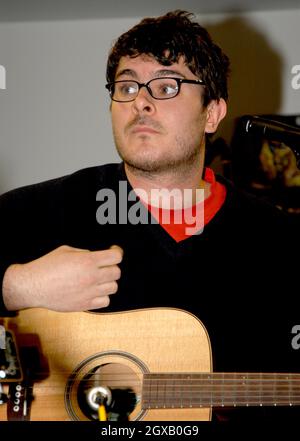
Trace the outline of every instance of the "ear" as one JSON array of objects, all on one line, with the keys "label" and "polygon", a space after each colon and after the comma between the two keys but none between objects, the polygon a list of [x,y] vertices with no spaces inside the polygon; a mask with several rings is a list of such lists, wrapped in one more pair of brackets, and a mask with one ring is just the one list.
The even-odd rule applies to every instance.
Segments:
[{"label": "ear", "polygon": [[219,101],[213,100],[208,104],[207,111],[207,118],[205,128],[205,132],[208,133],[214,133],[217,129],[220,122],[225,116],[227,112],[227,105],[224,99],[222,97]]}]

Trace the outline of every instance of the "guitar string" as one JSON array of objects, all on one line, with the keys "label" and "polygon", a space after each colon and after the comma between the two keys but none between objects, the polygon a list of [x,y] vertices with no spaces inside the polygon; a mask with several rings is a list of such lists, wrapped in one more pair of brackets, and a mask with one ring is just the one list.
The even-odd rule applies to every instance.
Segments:
[{"label": "guitar string", "polygon": [[[240,406],[273,406],[275,405],[282,406],[300,405],[300,398],[296,401],[294,397],[286,396],[283,397],[279,400],[261,400],[261,396],[254,400],[253,397],[243,397],[243,400],[236,396],[234,400],[227,400],[227,398],[219,399],[217,400],[210,396],[205,396],[197,397],[195,404],[189,396],[186,403],[184,398],[180,397],[175,397],[173,395],[169,397],[167,395],[164,400],[157,400],[151,399],[151,400],[143,398],[142,403],[142,408],[178,408],[182,407],[186,408],[193,407],[197,408],[202,407]],[[51,406],[51,395],[39,397],[39,403],[42,399]],[[174,400],[178,402],[180,398],[180,405],[174,405]],[[150,400],[150,404],[146,403]],[[297,398],[300,397],[298,394]]]},{"label": "guitar string", "polygon": [[[170,387],[164,385],[163,389],[169,392],[176,392],[192,394],[203,393],[204,391],[216,394],[219,393],[235,395],[239,393],[258,394],[266,394],[277,395],[285,393],[292,395],[300,392],[300,387],[287,387],[283,386],[274,388],[272,384],[267,387],[255,386],[257,387],[239,386],[237,387],[233,384],[223,388],[213,385],[201,386],[190,388],[186,388],[178,386]],[[156,386],[158,390],[162,390],[161,386],[153,384],[149,387],[143,385],[139,382],[122,383],[118,381],[110,381],[106,383],[105,382],[97,383],[113,387],[141,388],[146,393]],[[44,384],[43,387],[54,388],[62,388],[61,382],[54,383],[52,381],[50,385]],[[90,386],[98,385],[96,382],[90,382],[76,382],[76,384],[82,384],[83,388],[85,385]]]},{"label": "guitar string", "polygon": [[[224,381],[258,381],[300,381],[300,374],[276,373],[277,374],[263,373],[258,374],[246,373],[240,374],[238,378],[236,374],[228,373],[224,373],[220,374],[216,373],[207,373],[199,374],[189,373],[185,374],[179,373],[144,373],[140,372],[139,374],[143,376],[144,380],[155,381],[169,381],[167,380],[175,381]],[[125,374],[116,372],[106,373],[99,372],[97,373],[92,373],[91,376],[103,375],[105,376],[112,375],[110,376],[119,375],[117,376],[127,375],[130,377],[138,374]],[[59,375],[63,374],[68,375],[76,375],[77,373],[73,371],[68,371],[61,370],[57,371],[51,371],[52,374]],[[33,373],[36,375],[46,375],[50,372],[46,370],[44,371],[39,371]],[[81,375],[89,375],[89,371],[81,373]]]},{"label": "guitar string", "polygon": [[[234,378],[229,378],[221,380],[217,379],[179,379],[170,378],[166,379],[162,378],[160,379],[144,377],[140,380],[136,377],[139,375],[125,375],[114,373],[109,373],[105,374],[101,373],[92,375],[87,378],[82,377],[70,376],[65,372],[66,377],[65,380],[69,379],[70,380],[83,382],[102,381],[109,380],[117,382],[138,382],[143,381],[144,386],[151,384],[171,385],[172,388],[185,386],[187,384],[192,387],[202,387],[206,386],[215,387],[229,387],[233,386],[240,387],[252,387],[269,386],[284,387],[289,386],[296,387],[300,386],[300,379],[283,378],[279,379],[270,379],[272,378],[263,379],[245,378],[238,380]],[[51,373],[50,376],[45,373],[35,374],[31,379],[42,380],[51,379],[64,377],[64,372],[60,373]]]}]

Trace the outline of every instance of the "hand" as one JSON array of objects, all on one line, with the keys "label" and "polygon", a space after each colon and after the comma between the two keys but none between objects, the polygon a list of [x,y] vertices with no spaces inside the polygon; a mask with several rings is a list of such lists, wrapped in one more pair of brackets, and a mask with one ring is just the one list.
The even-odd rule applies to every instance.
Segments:
[{"label": "hand", "polygon": [[102,251],[92,251],[79,249],[64,245],[35,260],[25,264],[13,264],[6,271],[3,282],[3,299],[8,310],[15,310],[33,307],[41,307],[58,311],[81,311],[106,307],[109,303],[109,295],[116,293],[118,286],[117,281],[122,274],[118,265],[122,260],[123,251],[118,245]]}]

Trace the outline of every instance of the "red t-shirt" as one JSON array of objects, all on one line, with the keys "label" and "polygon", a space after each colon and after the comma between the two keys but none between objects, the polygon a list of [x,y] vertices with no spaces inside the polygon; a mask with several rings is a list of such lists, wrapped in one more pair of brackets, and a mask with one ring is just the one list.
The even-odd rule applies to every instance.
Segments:
[{"label": "red t-shirt", "polygon": [[154,206],[148,205],[143,202],[152,215],[175,241],[179,242],[189,237],[194,234],[199,234],[215,215],[224,203],[226,195],[226,187],[222,184],[216,181],[214,173],[212,169],[206,167],[205,169],[204,180],[211,184],[209,197],[203,201],[191,207],[177,210],[173,209],[166,209],[158,208]]}]

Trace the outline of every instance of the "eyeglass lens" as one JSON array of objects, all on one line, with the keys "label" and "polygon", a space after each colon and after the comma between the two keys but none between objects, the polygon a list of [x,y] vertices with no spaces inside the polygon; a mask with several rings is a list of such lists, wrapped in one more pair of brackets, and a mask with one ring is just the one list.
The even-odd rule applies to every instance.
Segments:
[{"label": "eyeglass lens", "polygon": [[171,78],[157,78],[150,81],[145,85],[139,85],[139,83],[135,81],[130,81],[130,80],[115,82],[114,85],[112,97],[113,99],[123,101],[127,101],[135,99],[139,92],[140,87],[146,87],[153,98],[160,99],[166,99],[171,98],[177,95],[179,90],[178,84],[176,80]]}]

